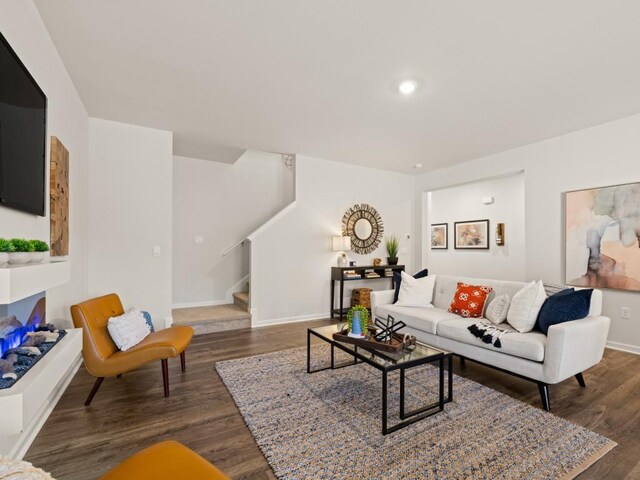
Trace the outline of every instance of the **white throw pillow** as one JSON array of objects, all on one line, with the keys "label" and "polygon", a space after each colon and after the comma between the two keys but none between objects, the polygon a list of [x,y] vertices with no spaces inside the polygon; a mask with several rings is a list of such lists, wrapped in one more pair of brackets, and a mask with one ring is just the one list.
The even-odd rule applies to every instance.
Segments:
[{"label": "white throw pillow", "polygon": [[417,279],[403,271],[401,273],[401,283],[398,297],[397,306],[414,307],[433,308],[432,301],[436,276],[432,275]]},{"label": "white throw pillow", "polygon": [[542,281],[532,281],[516,293],[513,297],[507,315],[507,322],[517,330],[522,333],[529,332],[534,328],[539,312],[547,297]]},{"label": "white throw pillow", "polygon": [[115,317],[111,317],[108,321],[107,327],[110,335],[119,350],[125,351],[140,343],[144,338],[150,334],[150,329],[146,321],[142,312],[138,308],[133,308],[121,316]]},{"label": "white throw pillow", "polygon": [[499,324],[505,321],[507,317],[511,301],[509,296],[506,293],[497,297],[491,301],[486,310],[485,317],[489,320],[494,324]]}]

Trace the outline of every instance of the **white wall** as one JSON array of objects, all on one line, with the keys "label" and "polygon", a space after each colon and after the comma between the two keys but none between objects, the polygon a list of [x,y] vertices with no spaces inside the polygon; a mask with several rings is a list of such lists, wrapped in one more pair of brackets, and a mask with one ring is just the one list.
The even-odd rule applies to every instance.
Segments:
[{"label": "white wall", "polygon": [[[509,280],[524,280],[525,274],[524,192],[524,174],[514,175],[470,183],[433,191],[424,195],[427,204],[424,213],[422,225],[424,234],[422,249],[426,256],[426,263],[431,273],[453,274]],[[463,250],[454,248],[454,221],[489,219],[490,250]],[[447,250],[430,249],[430,223],[448,223],[449,242]],[[495,242],[495,228],[498,223],[505,223],[505,246],[498,246]],[[484,205],[481,200],[484,196],[494,196],[494,204]]]},{"label": "white wall", "polygon": [[[171,316],[172,188],[172,132],[163,131],[92,118],[90,122],[89,220],[88,241],[88,292],[91,297],[114,292],[119,294],[126,308],[136,306],[149,310],[157,327],[164,327],[164,319]],[[152,256],[153,246],[161,247],[161,256]]]},{"label": "white wall", "polygon": [[[254,151],[247,151],[233,164],[175,156],[173,162],[173,274],[172,301],[175,306],[185,306],[228,302],[230,293],[246,287],[237,283],[249,273],[248,247],[239,248],[224,257],[223,253],[258,227],[294,199],[294,172],[283,165],[281,155]],[[195,236],[204,237],[201,244],[195,244]]]},{"label": "white wall", "polygon": [[[298,155],[296,170],[296,202],[294,207],[251,242],[251,301],[254,325],[328,317],[330,305],[330,268],[336,264],[337,254],[331,250],[331,236],[340,234],[342,217],[346,210],[356,203],[368,203],[375,207],[382,216],[386,235],[404,236],[413,234],[412,225],[414,198],[414,177],[406,175],[307,157]],[[358,255],[349,251],[349,258],[357,261],[359,265],[369,264],[375,256],[387,259],[383,241],[376,251],[368,255]],[[401,237],[400,263],[407,265],[407,270],[413,270],[411,241]],[[385,279],[365,282],[349,282],[347,288],[352,288],[359,284],[376,289],[389,288],[389,282]]]},{"label": "white wall", "polygon": [[[47,319],[61,326],[71,326],[69,308],[71,304],[86,299],[87,211],[87,185],[89,145],[88,136],[88,116],[77,92],[53,44],[36,8],[31,0],[3,0],[0,4],[0,30],[48,97],[47,161],[49,157],[50,135],[56,135],[69,150],[70,174],[70,241],[71,281],[67,284],[50,290],[47,295]],[[49,218],[36,216],[0,207],[0,236],[38,238],[49,241]]]},{"label": "white wall", "polygon": [[[526,240],[525,263],[525,276],[527,280],[540,278],[548,282],[564,283],[564,255],[563,192],[579,189],[640,181],[640,114],[630,117],[498,154],[493,155],[422,175],[417,180],[416,188],[420,193],[457,184],[524,170],[525,182],[525,228]],[[604,313],[613,319],[609,337],[611,345],[640,352],[640,293],[605,290],[604,295]],[[622,306],[631,307],[631,319],[626,320],[619,317]],[[417,235],[414,244],[418,246],[422,243],[421,235]],[[419,223],[421,214],[416,214],[415,218]],[[420,208],[421,202],[415,204]]]}]

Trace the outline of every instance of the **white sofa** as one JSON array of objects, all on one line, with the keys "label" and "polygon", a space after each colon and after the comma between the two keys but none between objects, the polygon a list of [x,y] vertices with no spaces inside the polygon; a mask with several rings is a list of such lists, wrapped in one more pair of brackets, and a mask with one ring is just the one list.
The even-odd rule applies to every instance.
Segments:
[{"label": "white sofa", "polygon": [[538,331],[526,333],[509,333],[501,338],[502,349],[483,342],[469,331],[466,327],[482,319],[469,319],[450,313],[448,309],[459,282],[494,287],[487,301],[487,305],[497,295],[508,294],[510,298],[526,283],[443,275],[436,275],[433,299],[434,308],[412,308],[393,305],[393,290],[371,292],[371,306],[373,315],[382,318],[392,315],[396,321],[402,321],[408,326],[402,331],[416,336],[419,341],[452,352],[463,360],[467,358],[532,381],[538,384],[544,409],[549,410],[550,406],[548,385],[559,383],[574,375],[581,386],[585,386],[582,372],[599,363],[602,358],[610,324],[610,319],[601,315],[602,305],[602,292],[595,289],[592,295],[590,311],[587,318],[551,326],[547,336]]}]

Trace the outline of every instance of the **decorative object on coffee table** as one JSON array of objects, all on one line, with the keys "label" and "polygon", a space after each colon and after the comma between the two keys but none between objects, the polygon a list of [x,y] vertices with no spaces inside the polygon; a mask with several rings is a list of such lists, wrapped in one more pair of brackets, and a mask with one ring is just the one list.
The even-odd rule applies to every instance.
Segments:
[{"label": "decorative object on coffee table", "polygon": [[344,267],[348,265],[348,260],[347,256],[345,252],[351,249],[351,238],[347,236],[333,236],[332,239],[332,248],[334,252],[340,252],[337,259],[337,267]]},{"label": "decorative object on coffee table", "polygon": [[489,220],[472,220],[474,221],[454,222],[455,244],[455,249],[469,249],[473,250],[484,249],[489,249]]},{"label": "decorative object on coffee table", "polygon": [[57,137],[51,136],[50,154],[51,158],[50,165],[50,232],[51,256],[65,256],[69,254],[69,152]]},{"label": "decorative object on coffee table", "polygon": [[349,324],[348,333],[349,336],[359,338],[364,337],[368,328],[369,312],[367,308],[361,305],[357,305],[351,308],[350,308],[347,314],[348,326]]},{"label": "decorative object on coffee table", "polygon": [[448,223],[442,223],[438,224],[432,224],[430,228],[431,228],[431,241],[430,245],[432,250],[437,249],[448,249]]},{"label": "decorative object on coffee table", "polygon": [[344,213],[342,220],[342,235],[351,237],[351,248],[354,252],[364,255],[372,252],[379,246],[384,230],[383,220],[375,208],[367,204],[356,204]]},{"label": "decorative object on coffee table", "polygon": [[399,250],[399,239],[395,236],[390,236],[385,239],[385,246],[388,256],[387,261],[388,265],[398,265],[398,257],[397,257]]}]

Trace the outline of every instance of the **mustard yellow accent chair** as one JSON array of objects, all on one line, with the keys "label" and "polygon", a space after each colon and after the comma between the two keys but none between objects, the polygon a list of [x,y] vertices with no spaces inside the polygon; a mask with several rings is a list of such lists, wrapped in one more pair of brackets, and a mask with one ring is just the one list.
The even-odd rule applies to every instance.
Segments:
[{"label": "mustard yellow accent chair", "polygon": [[182,371],[186,371],[186,362],[185,351],[194,335],[193,328],[186,326],[175,326],[152,333],[137,345],[126,351],[119,351],[109,334],[107,327],[109,318],[121,315],[125,312],[117,294],[110,294],[80,303],[70,308],[74,326],[83,330],[83,356],[86,370],[97,379],[85,403],[88,407],[105,377],[120,376],[125,373],[157,360],[161,361],[165,397],[169,397],[168,359],[180,355]]},{"label": "mustard yellow accent chair", "polygon": [[230,480],[227,476],[206,460],[185,446],[175,441],[166,441],[140,451],[106,474],[100,480],[211,480]]}]

